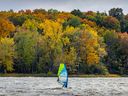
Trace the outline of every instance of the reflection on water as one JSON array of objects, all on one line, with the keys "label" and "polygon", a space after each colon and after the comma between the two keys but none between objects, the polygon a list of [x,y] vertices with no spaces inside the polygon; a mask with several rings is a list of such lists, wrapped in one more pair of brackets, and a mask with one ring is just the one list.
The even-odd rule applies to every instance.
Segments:
[{"label": "reflection on water", "polygon": [[69,78],[69,88],[66,89],[64,88],[56,82],[57,78],[45,77],[8,77],[0,77],[0,96],[128,96],[128,78]]}]

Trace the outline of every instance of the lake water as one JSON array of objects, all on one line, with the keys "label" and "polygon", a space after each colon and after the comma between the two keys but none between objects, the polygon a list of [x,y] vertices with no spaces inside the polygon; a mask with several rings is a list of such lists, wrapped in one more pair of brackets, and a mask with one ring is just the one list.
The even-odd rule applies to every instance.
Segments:
[{"label": "lake water", "polygon": [[128,78],[69,78],[69,88],[65,89],[66,88],[62,88],[62,85],[58,84],[56,80],[58,79],[55,77],[0,77],[0,96],[128,96]]}]

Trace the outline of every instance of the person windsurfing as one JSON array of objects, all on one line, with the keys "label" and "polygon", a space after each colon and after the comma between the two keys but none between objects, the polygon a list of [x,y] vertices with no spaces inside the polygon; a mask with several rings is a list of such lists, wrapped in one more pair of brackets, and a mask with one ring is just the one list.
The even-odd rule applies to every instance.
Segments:
[{"label": "person windsurfing", "polygon": [[66,66],[65,64],[61,63],[59,67],[58,73],[58,77],[57,82],[58,82],[62,85],[64,85],[61,87],[67,88],[68,84],[68,75],[67,71]]}]

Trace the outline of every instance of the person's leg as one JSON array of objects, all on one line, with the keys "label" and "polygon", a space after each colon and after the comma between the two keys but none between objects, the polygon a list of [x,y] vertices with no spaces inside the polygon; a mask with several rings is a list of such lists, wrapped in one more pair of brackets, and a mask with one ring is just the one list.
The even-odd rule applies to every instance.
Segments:
[{"label": "person's leg", "polygon": [[64,87],[64,83],[63,86],[61,87]]},{"label": "person's leg", "polygon": [[67,82],[64,82],[63,87],[67,88]]},{"label": "person's leg", "polygon": [[65,84],[65,88],[67,88],[67,81]]},{"label": "person's leg", "polygon": [[65,83],[64,81],[63,87],[65,87]]}]

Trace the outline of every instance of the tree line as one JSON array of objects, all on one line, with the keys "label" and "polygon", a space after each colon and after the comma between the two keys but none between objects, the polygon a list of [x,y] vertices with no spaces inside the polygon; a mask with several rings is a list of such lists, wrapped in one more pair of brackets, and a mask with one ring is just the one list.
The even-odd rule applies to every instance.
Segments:
[{"label": "tree line", "polygon": [[69,74],[110,74],[108,73],[115,74],[128,74],[128,33],[128,13],[126,16],[123,12],[123,9],[119,8],[113,8],[109,10],[108,14],[105,12],[98,12],[100,11],[94,12],[92,11],[82,12],[78,9],[74,9],[73,11],[69,12],[61,12],[57,10],[53,9],[48,10],[42,9],[29,10],[31,9],[21,10],[15,13],[13,10],[5,11],[0,11],[0,72],[3,73],[48,73],[46,74],[52,73],[56,74],[58,70],[59,63],[66,63]]}]

